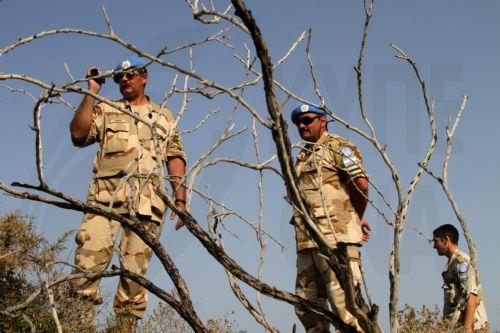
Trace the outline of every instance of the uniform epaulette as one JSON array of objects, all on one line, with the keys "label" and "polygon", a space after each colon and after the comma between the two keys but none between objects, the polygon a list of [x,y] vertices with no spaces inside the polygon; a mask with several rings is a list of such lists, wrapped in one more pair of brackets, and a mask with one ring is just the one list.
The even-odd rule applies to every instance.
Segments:
[{"label": "uniform epaulette", "polygon": [[457,253],[456,257],[458,261],[463,262],[469,262],[470,260],[470,256],[465,253],[459,250]]},{"label": "uniform epaulette", "polygon": [[354,144],[349,140],[336,134],[329,134],[331,137],[337,140],[342,144],[352,146],[354,146]]},{"label": "uniform epaulette", "polygon": [[346,139],[336,134],[333,134],[329,133],[330,136],[340,141],[346,140]]}]

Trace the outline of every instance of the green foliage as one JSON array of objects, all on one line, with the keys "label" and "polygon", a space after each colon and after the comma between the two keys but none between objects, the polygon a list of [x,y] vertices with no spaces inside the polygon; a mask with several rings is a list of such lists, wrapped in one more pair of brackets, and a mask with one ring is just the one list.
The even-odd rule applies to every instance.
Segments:
[{"label": "green foliage", "polygon": [[[4,310],[12,306],[22,303],[37,289],[41,287],[46,279],[51,280],[64,272],[56,270],[57,257],[65,249],[64,245],[70,233],[66,233],[55,242],[51,244],[41,235],[37,234],[31,218],[16,212],[0,216],[0,296],[0,310]],[[92,303],[84,299],[74,296],[67,285],[62,284],[51,288],[54,295],[58,317],[64,332],[92,332],[115,333],[123,332],[128,323],[125,316],[105,315],[94,313],[96,309]],[[30,326],[20,315],[24,314],[29,318],[35,327],[37,332],[56,332],[57,328],[53,318],[46,293],[42,293],[38,299],[31,303],[25,310],[14,313],[10,316],[0,315],[0,332],[30,332]],[[176,333],[192,333],[193,331],[174,309],[164,303],[159,303],[156,309],[139,324],[138,332],[151,333],[155,332]],[[211,332],[224,333],[245,333],[238,329],[236,322],[230,318],[232,313],[217,318],[208,320],[207,325]],[[100,322],[94,325],[94,317],[100,318]]]},{"label": "green foliage", "polygon": [[[41,235],[36,234],[32,219],[17,212],[0,215],[0,296],[0,309],[4,310],[11,306],[24,302],[35,290],[43,286],[44,279],[52,279],[59,273],[54,270],[54,262],[58,254],[64,250],[64,243],[70,232],[66,233],[52,245]],[[69,293],[66,286],[62,285],[52,289],[57,307],[57,311],[66,332],[77,330],[84,332],[89,323],[85,319],[85,314],[92,307],[86,301],[74,299]],[[22,311],[33,323],[37,331],[44,332],[52,332],[57,331],[56,326],[50,311],[50,305],[44,292],[39,298],[29,305],[27,309]],[[0,316],[0,332],[30,332],[29,324],[19,315],[22,313],[13,313],[9,316]]]}]

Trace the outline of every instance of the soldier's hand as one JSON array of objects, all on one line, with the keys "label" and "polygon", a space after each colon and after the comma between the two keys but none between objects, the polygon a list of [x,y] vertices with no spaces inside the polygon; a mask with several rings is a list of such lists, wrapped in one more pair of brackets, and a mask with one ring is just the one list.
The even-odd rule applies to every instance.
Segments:
[{"label": "soldier's hand", "polygon": [[[101,86],[99,83],[92,79],[91,79],[87,81],[88,83],[88,89],[91,91],[95,93],[97,93],[100,91],[101,87]],[[95,73],[90,73],[94,70],[98,70],[98,68],[96,67],[91,67],[87,69],[87,77],[95,76]]]},{"label": "soldier's hand", "polygon": [[370,230],[371,232],[371,228],[366,219],[362,219],[361,222],[362,235],[362,239],[363,241],[367,241],[369,240],[371,236],[369,232]]},{"label": "soldier's hand", "polygon": [[[175,226],[175,230],[177,230],[181,228],[184,224],[182,219],[179,217]],[[182,210],[185,210],[186,206],[186,204],[185,203],[181,201],[177,201],[176,204],[177,207]],[[171,214],[170,219],[173,220],[175,219],[176,215],[174,211],[172,211]]]}]

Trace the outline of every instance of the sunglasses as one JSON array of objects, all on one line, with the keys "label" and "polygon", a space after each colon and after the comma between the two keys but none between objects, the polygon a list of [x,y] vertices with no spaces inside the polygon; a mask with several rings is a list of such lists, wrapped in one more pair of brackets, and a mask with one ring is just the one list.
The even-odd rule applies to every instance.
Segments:
[{"label": "sunglasses", "polygon": [[141,74],[143,74],[136,71],[131,71],[133,72],[118,73],[114,75],[113,76],[113,81],[117,84],[119,83],[124,76],[129,80],[133,79],[136,76]]},{"label": "sunglasses", "polygon": [[309,125],[313,123],[316,119],[322,117],[320,116],[316,116],[314,117],[309,117],[297,118],[294,120],[294,124],[297,126],[301,125],[299,124]]}]

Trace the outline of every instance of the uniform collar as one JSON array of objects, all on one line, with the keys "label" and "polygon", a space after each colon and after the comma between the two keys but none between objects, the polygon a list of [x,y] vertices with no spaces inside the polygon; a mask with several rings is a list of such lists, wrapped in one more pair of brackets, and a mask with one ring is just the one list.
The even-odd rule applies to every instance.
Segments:
[{"label": "uniform collar", "polygon": [[330,137],[330,133],[327,131],[325,131],[316,142],[309,142],[305,141],[306,143],[305,147],[306,149],[304,150],[310,150],[314,148],[318,147],[326,143]]},{"label": "uniform collar", "polygon": [[324,144],[329,139],[330,135],[328,131],[325,131],[320,137],[314,144],[311,144],[311,148],[314,147],[316,147]]},{"label": "uniform collar", "polygon": [[[127,100],[123,98],[119,101],[123,103],[124,103],[125,107],[129,108],[130,106],[131,108],[130,102]],[[146,98],[148,102],[148,104],[147,104],[150,109],[152,108],[152,103],[150,97],[147,95],[145,95]],[[146,105],[145,103],[144,105]],[[142,104],[141,106],[143,106]]]},{"label": "uniform collar", "polygon": [[325,131],[318,140],[314,143],[307,143],[306,145],[298,155],[297,158],[300,160],[304,160],[310,154],[313,149],[316,149],[327,142],[331,134],[327,131]]}]

